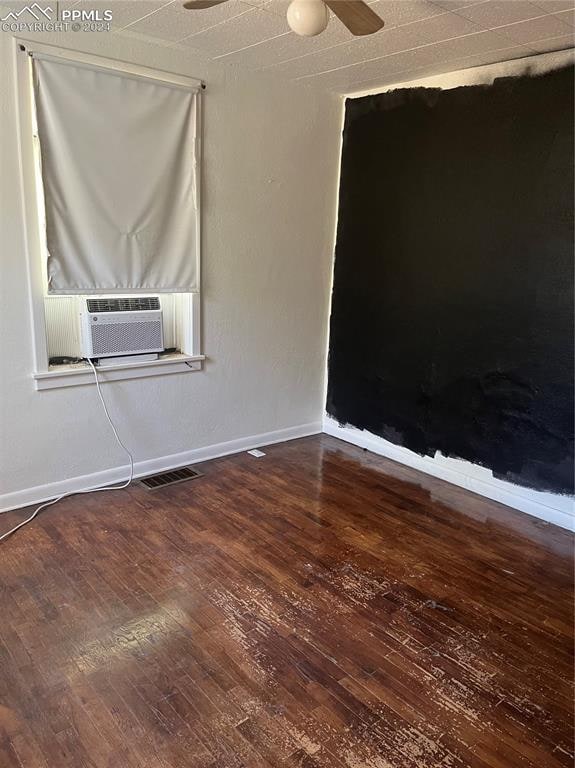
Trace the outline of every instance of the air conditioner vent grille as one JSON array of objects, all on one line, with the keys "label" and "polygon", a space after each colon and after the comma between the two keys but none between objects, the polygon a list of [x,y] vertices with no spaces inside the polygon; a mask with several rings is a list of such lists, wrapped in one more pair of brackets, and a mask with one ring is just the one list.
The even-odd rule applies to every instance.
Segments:
[{"label": "air conditioner vent grille", "polygon": [[162,329],[162,324],[160,320],[138,322],[103,324],[91,323],[92,353],[94,357],[107,356],[124,353],[135,353],[157,349],[161,349],[163,344]]},{"label": "air conditioner vent grille", "polygon": [[159,297],[132,297],[130,298],[113,298],[87,299],[87,308],[90,313],[119,312],[123,311],[130,312],[135,311],[156,310],[160,310],[160,302]]}]

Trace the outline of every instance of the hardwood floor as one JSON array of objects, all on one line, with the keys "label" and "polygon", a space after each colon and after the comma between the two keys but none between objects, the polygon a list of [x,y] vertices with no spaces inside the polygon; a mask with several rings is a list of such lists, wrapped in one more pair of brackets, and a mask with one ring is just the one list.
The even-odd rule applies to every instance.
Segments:
[{"label": "hardwood floor", "polygon": [[[323,435],[269,447],[261,460],[244,454],[204,463],[202,479],[151,493],[139,487],[64,500],[0,546],[0,767],[208,768],[284,766],[351,768],[557,768],[573,764],[573,670],[572,541],[571,534]],[[25,516],[22,511],[0,516],[0,533]]]}]

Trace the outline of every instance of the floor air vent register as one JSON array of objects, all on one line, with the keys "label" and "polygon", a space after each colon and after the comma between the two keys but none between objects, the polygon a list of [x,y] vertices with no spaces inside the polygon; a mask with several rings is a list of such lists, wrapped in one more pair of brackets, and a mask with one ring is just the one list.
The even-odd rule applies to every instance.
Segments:
[{"label": "floor air vent register", "polygon": [[197,470],[190,467],[184,467],[178,469],[157,474],[142,478],[137,482],[142,486],[148,490],[154,490],[195,479],[204,475]]}]

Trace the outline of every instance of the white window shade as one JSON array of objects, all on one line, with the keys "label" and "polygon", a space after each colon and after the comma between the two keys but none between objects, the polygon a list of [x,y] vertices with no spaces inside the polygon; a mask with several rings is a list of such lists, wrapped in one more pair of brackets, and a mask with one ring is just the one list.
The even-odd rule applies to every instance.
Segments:
[{"label": "white window shade", "polygon": [[48,293],[57,294],[121,293],[150,291],[191,292],[199,291],[198,182],[196,128],[197,93],[194,89],[34,54],[34,85],[45,203],[48,256]]}]

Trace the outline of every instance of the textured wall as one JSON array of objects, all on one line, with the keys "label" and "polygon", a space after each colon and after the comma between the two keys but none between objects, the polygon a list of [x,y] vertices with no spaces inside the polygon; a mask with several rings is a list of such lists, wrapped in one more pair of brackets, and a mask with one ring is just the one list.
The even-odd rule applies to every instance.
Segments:
[{"label": "textured wall", "polygon": [[329,356],[328,413],[342,423],[353,425],[424,455],[445,454],[493,469],[495,476],[541,490],[572,492],[573,357],[572,313],[573,171],[573,68],[537,76],[498,80],[492,85],[441,90],[405,89],[347,102],[344,139]]},{"label": "textured wall", "polygon": [[[112,35],[45,35],[43,42],[80,47],[89,52],[205,79],[208,84],[204,102],[205,121],[203,211],[203,348],[209,358],[203,372],[119,382],[105,386],[110,410],[127,445],[133,449],[136,460],[151,459],[260,433],[321,421],[325,353],[342,104],[340,99],[316,91],[210,63],[197,54]],[[125,461],[103,417],[94,385],[39,392],[34,390],[31,334],[17,142],[14,73],[10,35],[3,32],[0,36],[0,224],[2,263],[0,288],[0,492],[11,492],[123,465]]]}]

